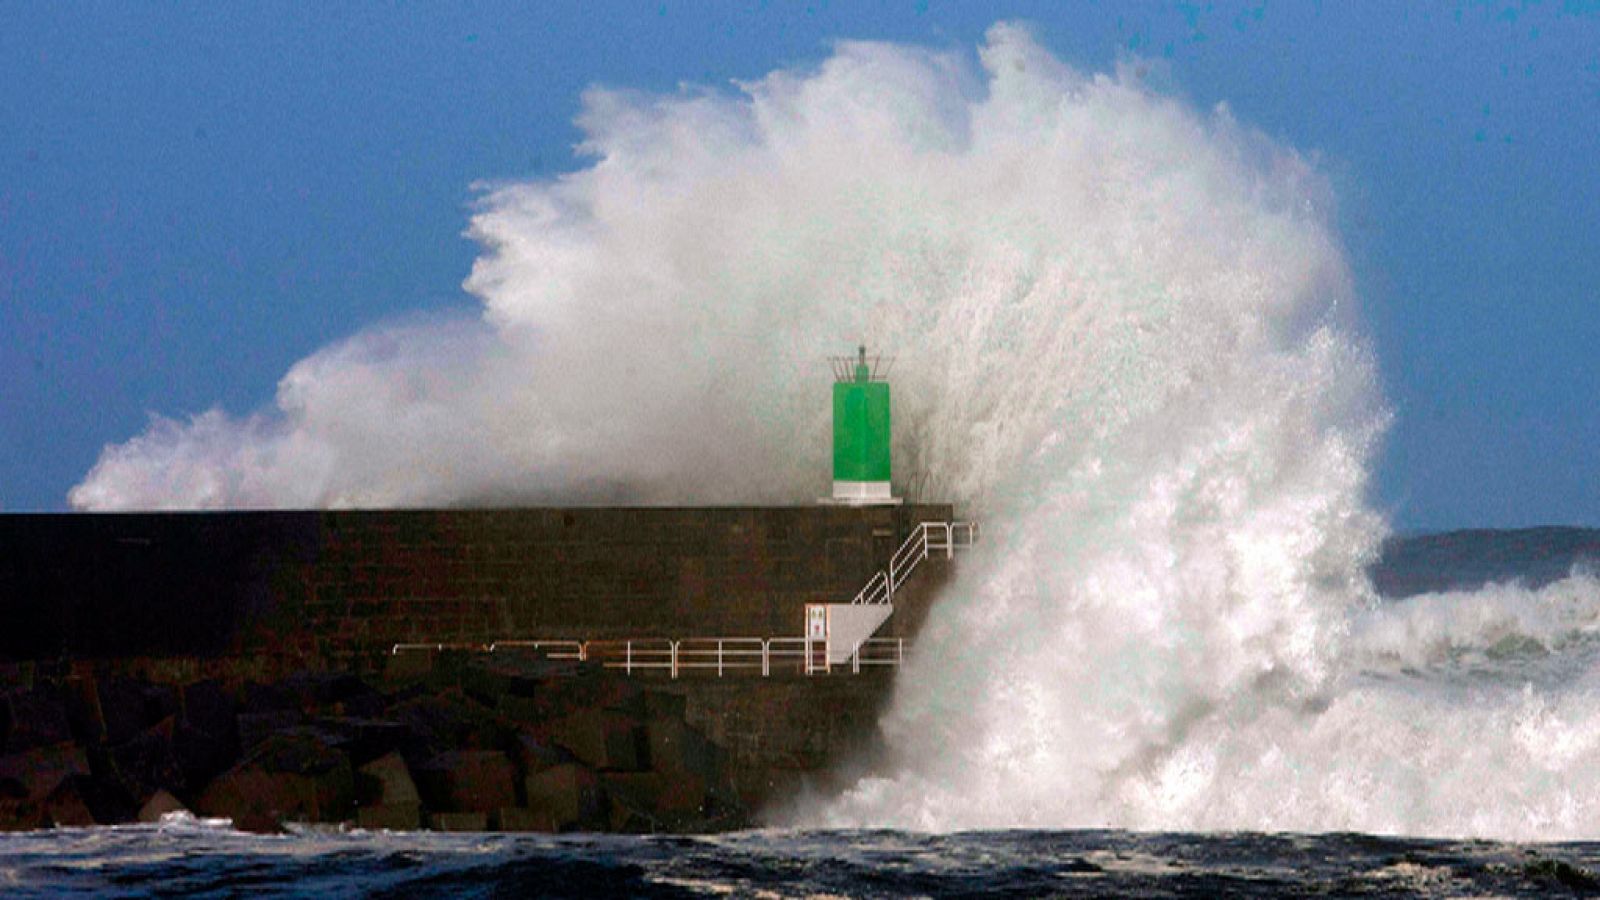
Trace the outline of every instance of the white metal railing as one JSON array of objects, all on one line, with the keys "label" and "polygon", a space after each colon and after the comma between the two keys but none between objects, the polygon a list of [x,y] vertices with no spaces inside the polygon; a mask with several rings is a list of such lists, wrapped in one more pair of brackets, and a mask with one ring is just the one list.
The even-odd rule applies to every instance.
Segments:
[{"label": "white metal railing", "polygon": [[[493,653],[505,650],[533,650],[553,660],[592,662],[628,673],[665,672],[675,679],[686,671],[714,671],[719,676],[758,669],[763,677],[771,676],[775,664],[781,672],[789,662],[805,674],[833,671],[827,659],[826,641],[802,637],[692,637],[680,639],[655,638],[614,640],[499,640],[487,643],[469,642],[418,642],[393,644],[391,656],[402,652],[458,650]],[[887,569],[877,572],[854,598],[853,604],[887,604],[922,560],[937,552],[951,558],[956,550],[973,547],[980,533],[977,522],[920,522],[891,558]],[[850,672],[857,673],[864,667],[903,665],[906,647],[903,638],[868,638],[849,659]]]},{"label": "white metal railing", "polygon": [[[662,638],[595,640],[500,640],[488,643],[464,642],[424,642],[396,643],[391,647],[391,656],[406,652],[439,652],[450,650],[490,653],[530,649],[550,659],[590,662],[631,675],[662,671],[674,679],[687,672],[714,672],[718,677],[757,672],[763,677],[788,671],[807,675],[830,672],[839,667],[828,665],[825,641],[800,637],[692,637],[674,640]],[[863,642],[849,661],[849,672],[858,673],[865,668],[903,665],[906,657],[906,642],[901,638],[872,638]]]},{"label": "white metal railing", "polygon": [[934,552],[943,552],[946,558],[952,557],[956,549],[968,549],[976,543],[979,531],[976,522],[923,522],[916,527],[892,556],[888,568],[875,573],[852,601],[853,604],[892,604],[894,594],[920,562]]},{"label": "white metal railing", "polygon": [[475,642],[416,642],[414,643],[395,643],[391,649],[391,655],[397,655],[403,651],[417,651],[422,650],[439,652],[446,650],[465,650],[485,652],[489,650],[492,645]]},{"label": "white metal railing", "polygon": [[604,668],[619,669],[630,675],[638,671],[664,670],[676,677],[677,641],[662,639],[599,640],[587,641],[583,643],[583,656],[586,661],[598,663]]},{"label": "white metal railing", "polygon": [[[762,675],[770,675],[772,663],[777,663],[781,666],[784,661],[792,662],[794,671],[807,674],[826,670],[826,641],[802,637],[777,637],[766,640],[766,651],[767,655]],[[817,668],[816,664],[820,655],[821,669]]]},{"label": "white metal railing", "polygon": [[770,673],[770,664],[766,642],[763,638],[685,638],[676,642],[676,666],[673,677],[685,670],[714,670],[720,678],[729,671],[759,669],[764,677]]},{"label": "white metal railing", "polygon": [[488,645],[488,652],[494,653],[502,649],[510,650],[529,649],[539,652],[553,660],[570,660],[583,661],[585,657],[583,642],[574,640],[503,640],[493,642]]},{"label": "white metal railing", "polygon": [[869,638],[861,644],[851,658],[850,662],[852,673],[859,673],[862,667],[899,667],[905,662],[905,645],[902,638]]}]

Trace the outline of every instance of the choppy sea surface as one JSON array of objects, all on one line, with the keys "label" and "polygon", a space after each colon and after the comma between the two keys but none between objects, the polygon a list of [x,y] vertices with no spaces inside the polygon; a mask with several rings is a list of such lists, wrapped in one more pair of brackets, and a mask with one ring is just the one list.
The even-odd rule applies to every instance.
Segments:
[{"label": "choppy sea surface", "polygon": [[869,897],[1228,896],[1351,895],[1467,897],[1600,894],[1600,843],[1523,845],[1476,841],[1425,840],[1361,835],[1145,834],[1116,831],[1001,831],[935,835],[885,831],[761,831],[702,837],[533,836],[305,831],[279,836],[250,835],[182,816],[151,825],[35,833],[0,839],[0,892],[9,897],[115,896],[132,897],[314,896],[323,897]]}]

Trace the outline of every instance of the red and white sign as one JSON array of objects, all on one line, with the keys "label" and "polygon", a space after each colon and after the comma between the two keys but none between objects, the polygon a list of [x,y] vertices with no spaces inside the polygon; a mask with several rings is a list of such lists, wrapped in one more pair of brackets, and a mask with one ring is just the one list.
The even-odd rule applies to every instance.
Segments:
[{"label": "red and white sign", "polygon": [[808,640],[827,640],[827,610],[825,605],[817,604],[808,604],[806,608],[807,618],[806,636]]}]

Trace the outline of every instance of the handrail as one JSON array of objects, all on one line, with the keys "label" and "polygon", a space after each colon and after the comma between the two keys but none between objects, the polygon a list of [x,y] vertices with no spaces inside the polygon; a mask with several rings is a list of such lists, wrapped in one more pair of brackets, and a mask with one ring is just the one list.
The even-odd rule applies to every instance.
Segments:
[{"label": "handrail", "polygon": [[720,677],[729,669],[760,668],[765,676],[768,670],[768,657],[765,639],[753,637],[713,638],[709,637],[694,637],[677,640],[677,668],[673,677],[687,669],[714,669]]},{"label": "handrail", "polygon": [[904,664],[905,645],[903,638],[870,638],[862,642],[851,658],[852,673],[859,673],[861,666],[899,666]]},{"label": "handrail", "polygon": [[[595,662],[605,668],[620,669],[627,673],[665,671],[675,680],[685,670],[715,670],[720,678],[729,672],[759,669],[763,677],[770,677],[774,661],[798,660],[805,675],[833,670],[827,660],[826,641],[805,637],[695,637],[678,639],[654,638],[582,640],[541,640],[507,639],[488,642],[404,642],[391,645],[391,655],[412,651],[462,650],[491,653],[502,650],[529,649],[545,653],[549,659]],[[979,536],[978,522],[920,522],[891,557],[887,569],[876,572],[851,602],[855,604],[888,604],[920,562],[936,551],[951,559],[956,550],[972,548]],[[860,644],[850,658],[850,672],[859,672],[862,666],[898,666],[904,663],[906,647],[903,638],[869,638]]]},{"label": "handrail", "polygon": [[488,644],[488,653],[494,653],[501,649],[530,649],[536,651],[544,651],[547,658],[554,660],[586,660],[583,642],[574,640],[499,640]]},{"label": "handrail", "polygon": [[[763,675],[769,675],[771,663],[784,659],[798,660],[797,670],[807,675],[826,670],[825,641],[804,637],[775,637],[766,640],[767,660],[768,668],[763,670]],[[819,667],[815,662],[818,648],[822,648],[822,663]]]},{"label": "handrail", "polygon": [[609,640],[593,640],[584,642],[583,651],[585,660],[599,663],[603,668],[621,669],[630,675],[636,670],[665,669],[675,674],[677,667],[677,642],[667,639],[651,639]]},{"label": "handrail", "polygon": [[[775,667],[784,672],[786,662],[796,662],[794,670],[808,675],[833,671],[826,658],[826,641],[803,637],[691,637],[679,639],[655,638],[576,640],[535,640],[509,639],[490,642],[411,642],[392,644],[391,655],[412,651],[464,650],[491,654],[511,650],[528,649],[545,652],[549,659],[593,662],[607,669],[619,669],[630,675],[658,671],[676,679],[686,671],[715,671],[719,678],[738,672],[759,670],[762,677],[771,677]],[[903,638],[872,638],[863,642],[851,659],[850,672],[859,673],[862,667],[901,666],[905,657],[905,643]]]},{"label": "handrail", "polygon": [[879,571],[872,577],[851,602],[856,605],[867,604],[887,603],[891,597],[888,576],[884,571]]},{"label": "handrail", "polygon": [[977,522],[953,522],[930,521],[919,523],[891,557],[888,568],[875,573],[852,601],[852,604],[892,604],[895,591],[903,584],[919,563],[935,551],[943,551],[946,558],[952,558],[956,549],[969,549],[977,542],[979,530]]},{"label": "handrail", "polygon": [[391,655],[397,655],[403,651],[424,651],[441,652],[445,650],[467,650],[486,651],[490,645],[477,642],[420,642],[398,643],[394,644],[391,649]]}]

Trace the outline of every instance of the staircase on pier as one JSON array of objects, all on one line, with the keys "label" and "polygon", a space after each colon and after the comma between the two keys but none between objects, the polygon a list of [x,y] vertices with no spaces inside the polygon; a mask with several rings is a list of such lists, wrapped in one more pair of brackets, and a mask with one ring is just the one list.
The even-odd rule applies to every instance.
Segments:
[{"label": "staircase on pier", "polygon": [[918,524],[891,558],[887,568],[876,573],[849,603],[807,605],[807,671],[823,671],[855,660],[863,644],[871,638],[893,614],[895,595],[923,561],[936,553],[949,560],[958,549],[969,549],[977,540],[978,528],[975,522],[932,522]]}]

